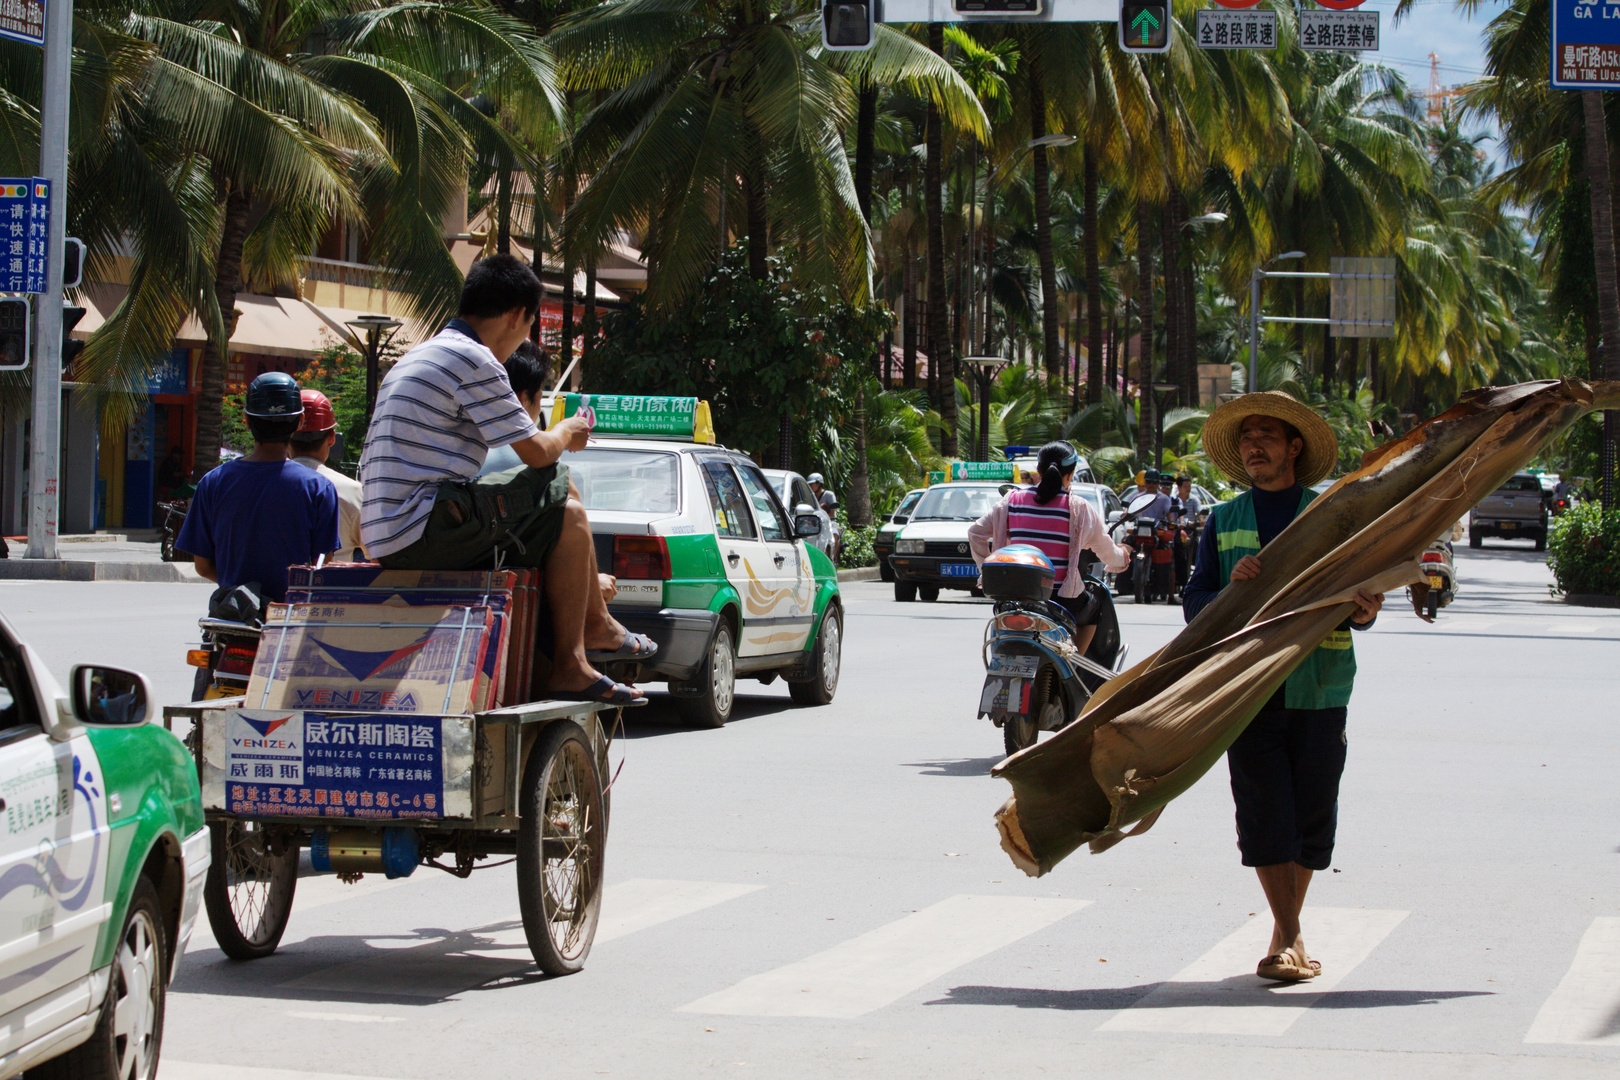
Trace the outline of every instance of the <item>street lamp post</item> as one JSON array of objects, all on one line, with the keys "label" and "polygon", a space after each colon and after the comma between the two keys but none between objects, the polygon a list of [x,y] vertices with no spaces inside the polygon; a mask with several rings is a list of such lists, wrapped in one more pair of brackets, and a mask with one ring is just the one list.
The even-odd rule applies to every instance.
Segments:
[{"label": "street lamp post", "polygon": [[1260,325],[1261,282],[1266,276],[1266,270],[1277,261],[1304,258],[1305,252],[1296,250],[1280,254],[1268,260],[1254,270],[1251,276],[1250,297],[1249,352],[1249,368],[1246,392],[1256,392],[1258,376],[1258,363],[1259,347],[1258,336]]},{"label": "street lamp post", "polygon": [[989,461],[989,436],[988,432],[990,388],[995,372],[1010,363],[1008,359],[990,356],[971,356],[962,358],[962,363],[974,370],[979,397],[979,429],[976,450],[976,461]]},{"label": "street lamp post", "polygon": [[365,345],[366,367],[366,386],[365,419],[368,431],[377,398],[379,381],[379,360],[384,333],[394,331],[403,325],[402,321],[385,315],[367,314],[348,321],[346,325],[355,330],[357,339],[363,338]]},{"label": "street lamp post", "polygon": [[1152,467],[1157,470],[1162,463],[1163,453],[1165,403],[1173,400],[1180,390],[1179,384],[1164,382],[1155,382],[1150,385],[1154,396],[1156,429],[1155,444],[1155,459]]}]

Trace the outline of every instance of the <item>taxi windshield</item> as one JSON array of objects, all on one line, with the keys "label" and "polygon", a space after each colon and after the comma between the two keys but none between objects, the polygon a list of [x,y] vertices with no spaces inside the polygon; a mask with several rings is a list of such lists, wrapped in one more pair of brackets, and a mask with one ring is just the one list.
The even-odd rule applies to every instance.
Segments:
[{"label": "taxi windshield", "polygon": [[676,513],[679,509],[678,459],[674,453],[634,449],[593,448],[565,454],[562,460],[569,468],[586,510]]},{"label": "taxi windshield", "polygon": [[954,521],[975,521],[994,507],[1001,495],[996,487],[970,488],[956,488],[942,487],[928,490],[919,501],[911,518],[912,522],[933,520]]}]

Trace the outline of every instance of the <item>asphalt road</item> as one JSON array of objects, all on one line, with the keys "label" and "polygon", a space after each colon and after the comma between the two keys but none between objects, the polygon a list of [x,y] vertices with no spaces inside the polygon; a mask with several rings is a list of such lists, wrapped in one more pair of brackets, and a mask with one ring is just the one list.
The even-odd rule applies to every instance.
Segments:
[{"label": "asphalt road", "polygon": [[[1620,1068],[1620,834],[1617,806],[1620,611],[1570,608],[1549,598],[1546,566],[1522,545],[1459,554],[1462,597],[1429,627],[1393,598],[1375,629],[1356,638],[1359,663],[1334,869],[1313,884],[1304,928],[1325,976],[1293,991],[1264,988],[1252,974],[1270,927],[1253,873],[1239,866],[1224,767],[1172,805],[1152,831],[1099,856],[1076,854],[1045,879],[1025,879],[999,850],[991,816],[1008,789],[986,774],[1000,756],[1000,732],[975,717],[985,603],[964,598],[900,606],[879,583],[848,584],[843,683],[832,707],[794,709],[781,685],[746,684],[737,719],[724,731],[685,731],[661,703],[635,716],[615,792],[603,929],[583,974],[545,981],[526,960],[511,867],[483,870],[464,882],[425,868],[403,883],[304,878],[280,952],[253,964],[227,961],[200,927],[170,995],[162,1079],[657,1077],[958,1077],[1098,1074],[1209,1077],[1613,1077]],[[176,699],[190,683],[179,658],[207,589],[200,586],[0,583],[0,609],[62,672],[77,659],[138,665]],[[1180,611],[1123,603],[1120,617],[1137,658],[1174,635]]]}]

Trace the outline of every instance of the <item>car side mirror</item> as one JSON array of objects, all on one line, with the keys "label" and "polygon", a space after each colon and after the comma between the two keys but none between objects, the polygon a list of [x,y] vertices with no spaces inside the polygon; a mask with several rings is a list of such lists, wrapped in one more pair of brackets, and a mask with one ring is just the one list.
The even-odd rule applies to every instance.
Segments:
[{"label": "car side mirror", "polygon": [[114,726],[137,726],[147,722],[153,692],[145,677],[139,673],[118,668],[81,664],[73,666],[69,677],[74,717],[81,723]]},{"label": "car side mirror", "polygon": [[818,509],[815,505],[801,502],[795,506],[794,511],[795,516],[810,515],[817,515]]},{"label": "car side mirror", "polygon": [[1112,525],[1116,524],[1123,519],[1125,512],[1117,509],[1109,511],[1106,517],[1107,524]]},{"label": "car side mirror", "polygon": [[798,537],[805,538],[819,536],[822,527],[820,516],[814,513],[798,513],[795,517],[795,532]]},{"label": "car side mirror", "polygon": [[908,523],[910,519],[909,515],[895,514],[891,518],[892,523],[898,525],[904,525]]}]

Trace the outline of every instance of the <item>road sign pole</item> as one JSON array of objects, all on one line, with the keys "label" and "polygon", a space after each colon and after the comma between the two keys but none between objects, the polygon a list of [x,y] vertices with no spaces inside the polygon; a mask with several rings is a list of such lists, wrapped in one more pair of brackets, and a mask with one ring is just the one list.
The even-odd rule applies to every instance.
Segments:
[{"label": "road sign pole", "polygon": [[66,220],[68,115],[71,57],[72,0],[48,0],[43,58],[44,82],[41,115],[40,175],[50,181],[48,231],[48,275],[37,306],[32,365],[32,419],[29,476],[28,558],[57,559],[57,523],[59,500],[61,397],[62,281]]},{"label": "road sign pole", "polygon": [[1246,393],[1256,393],[1258,376],[1261,281],[1264,272],[1257,267],[1251,276],[1250,297],[1249,350],[1249,363]]}]

